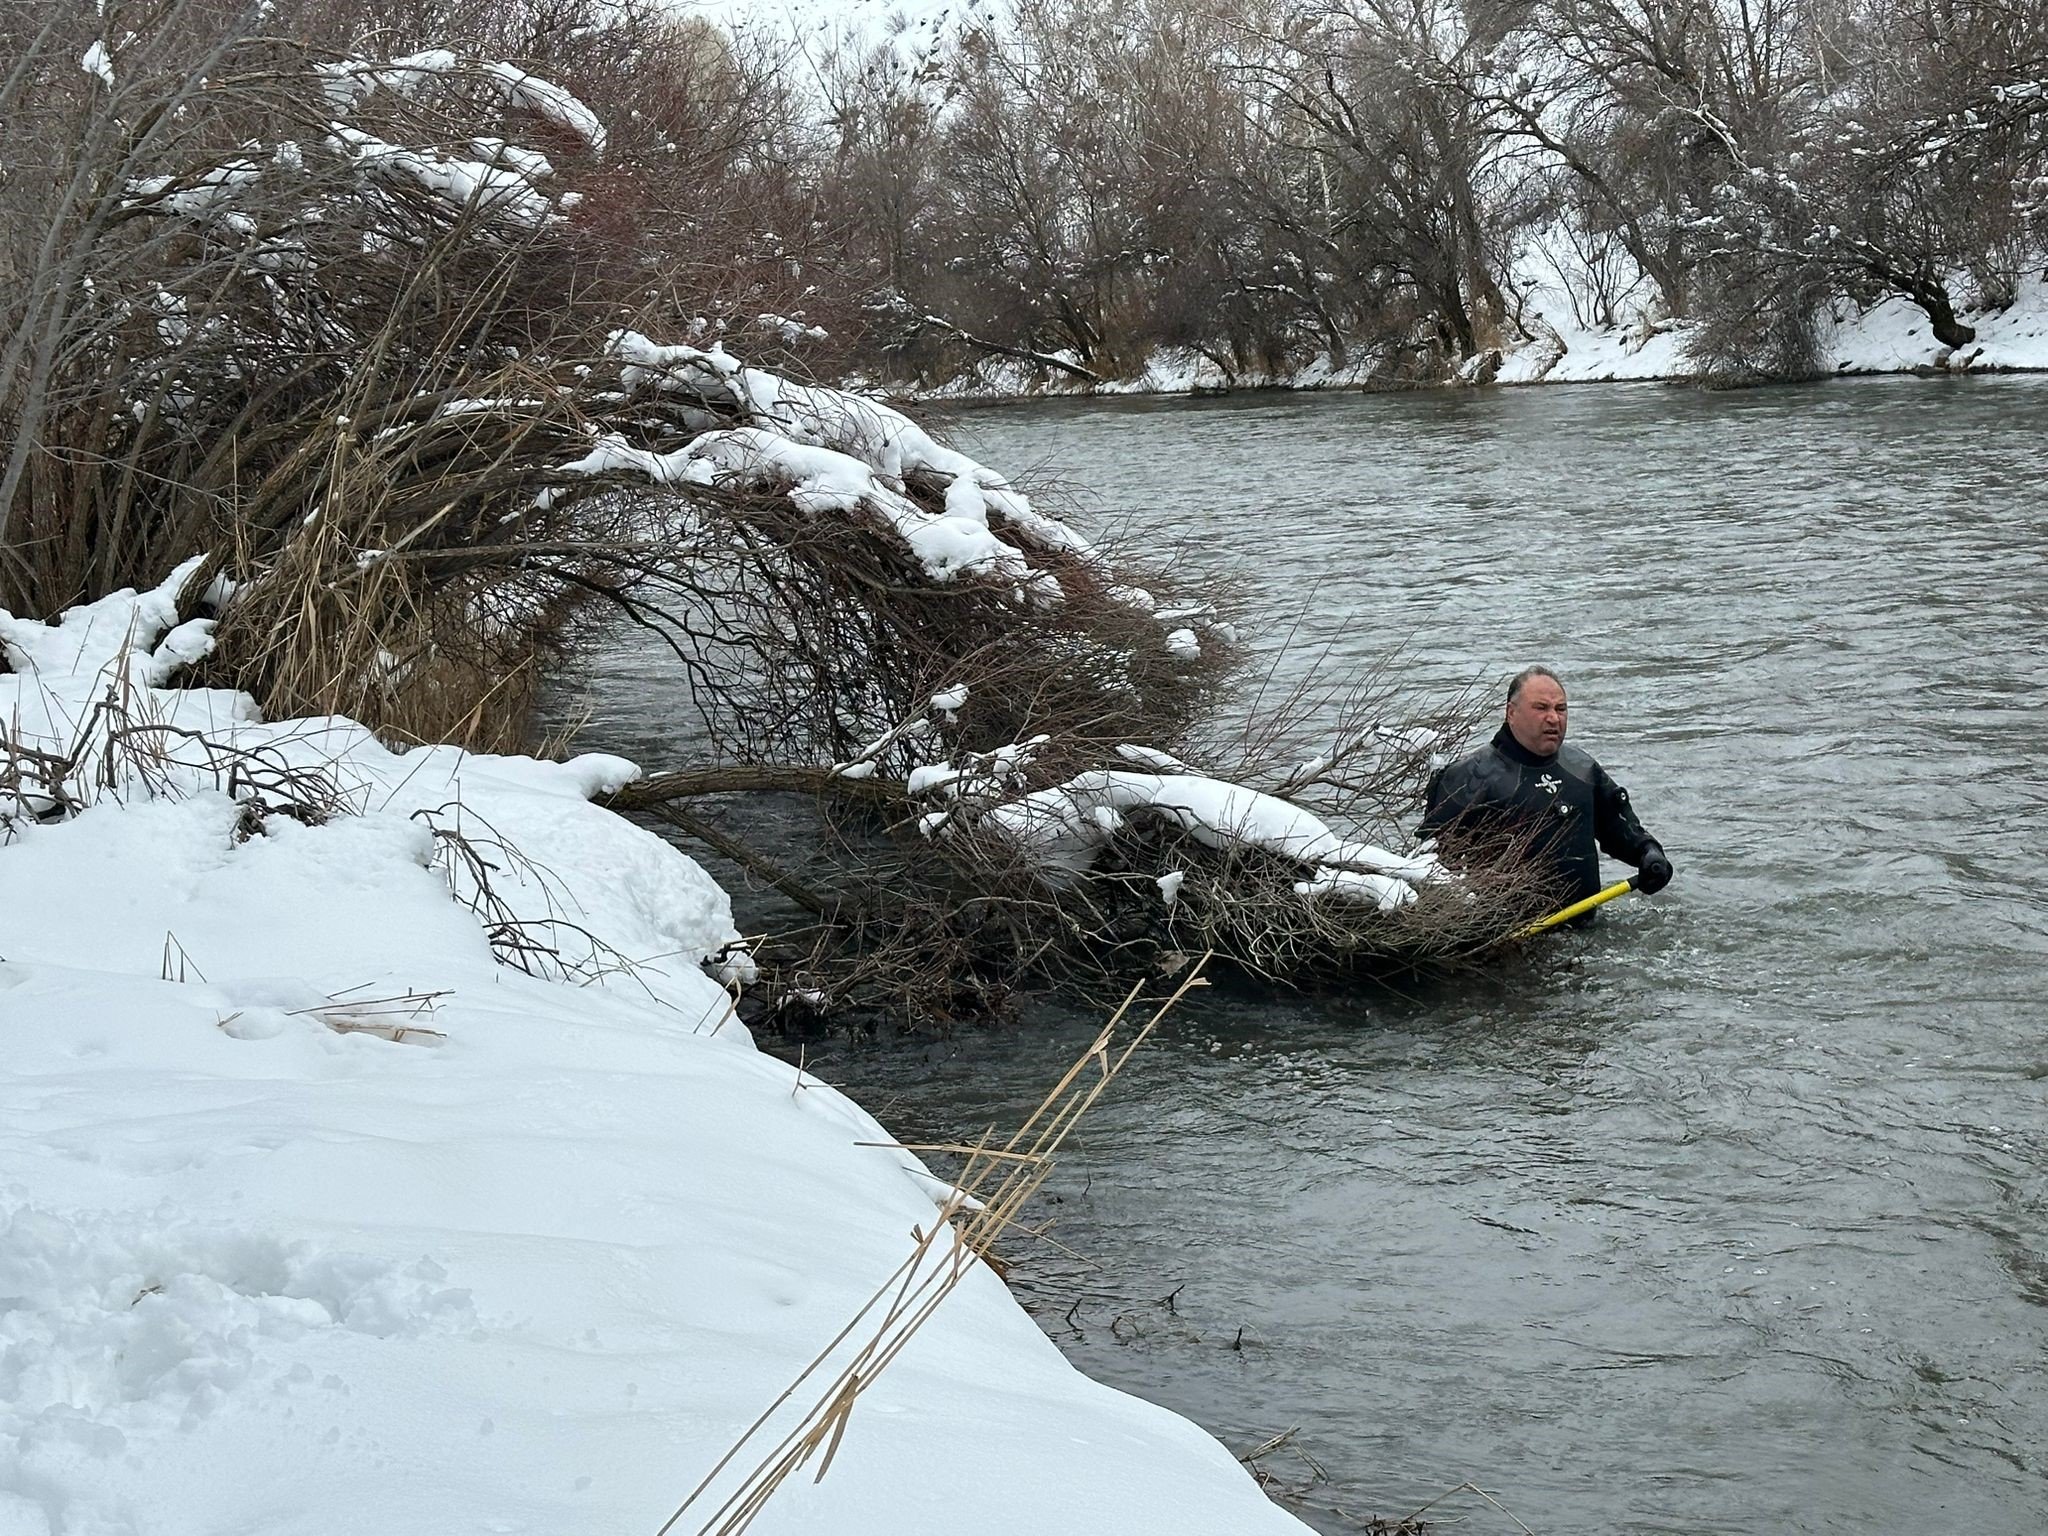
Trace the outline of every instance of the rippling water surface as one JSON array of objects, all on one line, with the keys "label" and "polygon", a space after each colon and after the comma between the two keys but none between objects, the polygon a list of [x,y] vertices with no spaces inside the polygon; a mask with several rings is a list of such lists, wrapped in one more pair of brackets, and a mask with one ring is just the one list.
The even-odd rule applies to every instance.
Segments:
[{"label": "rippling water surface", "polygon": [[[1188,1007],[1088,1123],[1048,1189],[1058,1240],[1019,1269],[1019,1290],[1083,1369],[1185,1411],[1240,1451],[1283,1429],[1327,1472],[1300,1508],[1331,1533],[1408,1511],[1470,1477],[1539,1532],[2048,1532],[2048,703],[2048,381],[1889,380],[1719,397],[1653,387],[1038,405],[965,413],[955,435],[1006,470],[1044,463],[1139,532],[1185,541],[1186,561],[1248,587],[1264,646],[1371,659],[1400,644],[1419,687],[1450,689],[1542,659],[1571,686],[1574,736],[1622,779],[1678,866],[1673,887],[1501,974],[1404,996],[1204,997]],[[955,1139],[1016,1122],[1069,1061],[1092,1021],[1053,1017],[1033,1028],[810,1060],[908,1139]],[[590,659],[591,742],[660,756],[661,668],[625,654]],[[1477,1532],[1515,1528],[1468,1495],[1447,1504]],[[1285,1449],[1266,1462],[1286,1482],[1307,1481],[1307,1464]]]}]

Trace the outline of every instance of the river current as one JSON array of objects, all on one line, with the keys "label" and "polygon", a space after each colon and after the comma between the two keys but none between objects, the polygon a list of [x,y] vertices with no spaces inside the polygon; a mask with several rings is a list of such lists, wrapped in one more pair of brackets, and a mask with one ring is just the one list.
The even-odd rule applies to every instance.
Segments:
[{"label": "river current", "polygon": [[[1450,692],[1542,660],[1570,686],[1573,740],[1601,757],[1675,861],[1675,883],[1490,974],[1389,993],[1264,997],[1219,988],[1188,1003],[1081,1129],[1042,1200],[1059,1245],[1023,1251],[1012,1283],[1080,1368],[1188,1414],[1239,1451],[1295,1430],[1263,1463],[1319,1530],[1356,1531],[1473,1480],[1534,1531],[1890,1533],[1937,1529],[2000,1536],[2048,1532],[2048,641],[2048,380],[1876,380],[1740,394],[1630,387],[1040,404],[963,412],[953,436],[1000,469],[1053,469],[1097,512],[1244,593],[1261,669],[1318,653],[1363,667],[1397,647],[1416,690]],[[1097,1021],[1055,1013],[934,1044],[809,1050],[808,1069],[844,1087],[907,1141],[959,1141],[1017,1121],[1055,1080]],[[659,759],[672,678],[650,655],[596,652],[574,680],[594,711],[581,742]],[[1517,1528],[1501,1510],[1461,1493],[1431,1512],[1483,1533]]]}]

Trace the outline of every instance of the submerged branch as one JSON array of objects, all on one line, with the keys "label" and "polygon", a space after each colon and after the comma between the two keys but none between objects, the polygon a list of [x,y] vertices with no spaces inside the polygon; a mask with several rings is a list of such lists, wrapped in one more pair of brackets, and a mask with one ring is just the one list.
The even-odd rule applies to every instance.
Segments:
[{"label": "submerged branch", "polygon": [[737,764],[663,772],[643,777],[597,799],[596,803],[617,811],[651,810],[681,800],[724,794],[747,793],[779,793],[819,796],[840,796],[870,802],[904,797],[905,787],[901,781],[848,777],[829,767],[791,766],[768,764]]},{"label": "submerged branch", "polygon": [[829,898],[800,881],[744,841],[673,803],[659,803],[648,808],[648,812],[758,877],[792,901],[821,918],[836,921],[845,903],[840,899]]}]

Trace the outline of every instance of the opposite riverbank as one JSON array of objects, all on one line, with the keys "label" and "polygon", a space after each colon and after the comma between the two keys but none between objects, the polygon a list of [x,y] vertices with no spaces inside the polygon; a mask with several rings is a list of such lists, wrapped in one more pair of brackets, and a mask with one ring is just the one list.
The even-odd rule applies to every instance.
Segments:
[{"label": "opposite riverbank", "polygon": [[[1391,384],[1374,358],[1334,367],[1326,356],[1284,373],[1228,369],[1212,355],[1185,349],[1156,352],[1138,373],[1092,384],[1073,375],[1006,359],[995,359],[970,374],[936,385],[888,381],[890,392],[919,400],[980,402],[1103,395],[1200,395],[1259,389],[1322,390],[1621,382],[1691,382],[1698,375],[1686,352],[1695,328],[1687,321],[1638,321],[1629,325],[1591,326],[1534,312],[1524,322],[1531,336],[1514,346],[1483,351],[1437,385]],[[1971,344],[1949,349],[1934,338],[1925,312],[1897,296],[1865,309],[1839,301],[1818,317],[1820,375],[1842,377],[1905,374],[1951,377],[1988,373],[2048,371],[2048,273],[2022,278],[2012,305],[1964,312],[1959,318],[1977,333]]]}]

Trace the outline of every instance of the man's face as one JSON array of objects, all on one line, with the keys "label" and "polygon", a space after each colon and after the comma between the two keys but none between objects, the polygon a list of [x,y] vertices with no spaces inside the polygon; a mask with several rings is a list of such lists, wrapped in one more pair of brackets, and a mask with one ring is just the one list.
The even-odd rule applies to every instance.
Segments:
[{"label": "man's face", "polygon": [[1528,751],[1541,756],[1553,755],[1565,739],[1567,723],[1567,700],[1562,686],[1553,679],[1539,675],[1528,679],[1506,708],[1506,722],[1514,739]]}]

